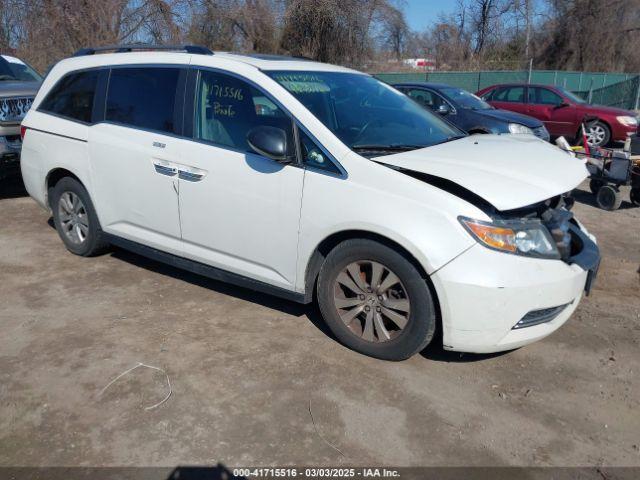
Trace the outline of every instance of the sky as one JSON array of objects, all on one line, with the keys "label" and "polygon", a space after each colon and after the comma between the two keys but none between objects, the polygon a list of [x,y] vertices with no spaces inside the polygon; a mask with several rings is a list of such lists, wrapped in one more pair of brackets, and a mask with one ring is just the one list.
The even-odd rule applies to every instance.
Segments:
[{"label": "sky", "polygon": [[415,31],[421,31],[432,24],[437,18],[440,13],[453,13],[457,2],[456,0],[405,0],[405,10],[406,18],[410,28]]}]

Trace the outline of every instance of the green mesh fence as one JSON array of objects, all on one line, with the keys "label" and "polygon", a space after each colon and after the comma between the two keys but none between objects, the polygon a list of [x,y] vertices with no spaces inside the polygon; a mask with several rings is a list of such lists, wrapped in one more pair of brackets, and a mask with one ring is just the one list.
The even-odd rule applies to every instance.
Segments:
[{"label": "green mesh fence", "polygon": [[[580,95],[592,103],[631,109],[637,108],[638,92],[640,85],[640,77],[636,74],[552,71],[535,70],[531,72],[531,83],[561,86]],[[394,73],[387,73],[373,74],[378,78],[386,83],[419,82],[425,81],[446,84],[459,87],[474,92],[494,84],[527,82],[529,77],[529,71],[510,71],[450,72]]]}]

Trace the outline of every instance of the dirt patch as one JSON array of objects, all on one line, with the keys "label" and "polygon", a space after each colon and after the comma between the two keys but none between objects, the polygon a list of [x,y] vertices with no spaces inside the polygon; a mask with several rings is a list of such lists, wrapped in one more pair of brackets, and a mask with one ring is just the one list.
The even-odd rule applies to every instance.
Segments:
[{"label": "dirt patch", "polygon": [[[386,363],[348,351],[328,336],[315,310],[191,275],[118,250],[90,260],[68,254],[47,221],[49,216],[17,190],[0,196],[0,301],[0,465],[168,466],[209,464],[242,465],[272,464],[387,465],[640,465],[640,352],[640,211],[626,204],[617,212],[604,212],[592,206],[584,184],[575,207],[576,215],[598,238],[604,258],[593,294],[584,300],[570,321],[552,336],[533,345],[506,354],[481,356],[450,353],[433,347],[403,363]],[[164,375],[140,370],[99,395],[106,384],[139,361],[165,369],[174,389],[171,398],[152,412],[143,408],[165,395]]]}]

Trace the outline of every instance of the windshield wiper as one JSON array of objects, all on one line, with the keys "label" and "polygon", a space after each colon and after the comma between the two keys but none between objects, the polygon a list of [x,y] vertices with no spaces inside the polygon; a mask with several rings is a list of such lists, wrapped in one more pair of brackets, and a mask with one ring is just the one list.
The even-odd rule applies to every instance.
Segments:
[{"label": "windshield wiper", "polygon": [[356,152],[361,151],[372,151],[395,152],[400,152],[414,150],[427,147],[427,145],[414,145],[392,144],[364,144],[360,145],[355,145],[350,148]]},{"label": "windshield wiper", "polygon": [[438,145],[452,141],[467,137],[469,135],[463,134],[459,134],[461,135],[453,135],[448,137],[441,141],[434,144],[432,145]]}]

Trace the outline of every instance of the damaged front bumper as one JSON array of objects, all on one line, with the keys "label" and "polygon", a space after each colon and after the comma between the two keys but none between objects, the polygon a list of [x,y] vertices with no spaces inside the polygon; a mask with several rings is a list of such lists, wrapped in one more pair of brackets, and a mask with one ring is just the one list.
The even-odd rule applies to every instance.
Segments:
[{"label": "damaged front bumper", "polygon": [[592,287],[600,260],[599,250],[593,238],[575,222],[570,227],[572,256],[565,260],[537,259],[496,252],[480,245],[475,245],[431,276],[439,298],[442,316],[444,349],[477,353],[486,353],[514,349],[538,340],[552,333],[568,320],[577,307],[584,293]]}]

